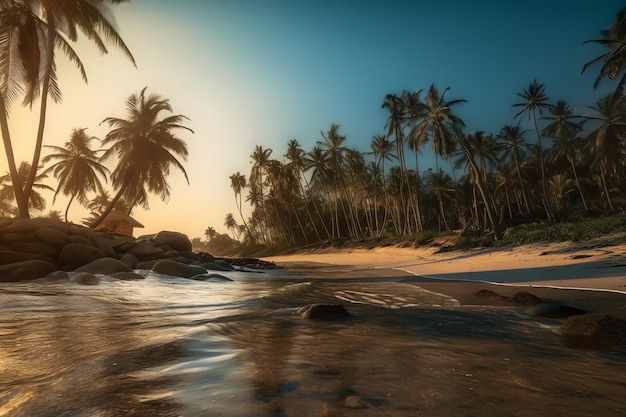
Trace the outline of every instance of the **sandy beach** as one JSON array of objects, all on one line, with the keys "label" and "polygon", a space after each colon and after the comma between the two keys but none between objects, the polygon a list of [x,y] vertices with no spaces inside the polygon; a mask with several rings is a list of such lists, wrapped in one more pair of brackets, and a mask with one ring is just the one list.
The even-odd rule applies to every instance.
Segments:
[{"label": "sandy beach", "polygon": [[422,288],[452,296],[464,304],[490,303],[473,295],[481,289],[488,289],[509,297],[518,291],[528,291],[544,299],[570,303],[591,312],[604,312],[626,318],[626,237],[618,235],[583,242],[539,243],[512,247],[479,249],[438,253],[436,247],[409,248],[397,247],[382,247],[370,249],[327,249],[284,256],[271,257],[267,259],[285,267],[295,269],[310,268],[317,264],[329,264],[367,270],[393,270],[395,274],[404,273],[411,276]]}]

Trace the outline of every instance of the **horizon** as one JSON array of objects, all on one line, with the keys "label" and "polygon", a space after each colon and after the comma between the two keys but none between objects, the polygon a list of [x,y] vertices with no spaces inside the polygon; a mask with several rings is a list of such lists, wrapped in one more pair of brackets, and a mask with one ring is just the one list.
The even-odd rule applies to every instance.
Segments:
[{"label": "horizon", "polygon": [[[367,152],[372,136],[383,133],[388,113],[380,107],[386,94],[426,89],[434,82],[441,90],[450,87],[447,98],[468,100],[457,109],[469,132],[480,131],[496,134],[504,124],[514,123],[516,96],[535,79],[544,84],[551,103],[564,98],[578,112],[584,111],[613,86],[605,79],[595,91],[592,86],[598,69],[595,65],[581,75],[582,66],[603,51],[595,44],[583,45],[609,26],[623,3],[608,0],[604,9],[589,1],[520,2],[512,4],[492,1],[431,3],[398,1],[355,6],[352,2],[292,3],[277,0],[261,5],[251,0],[231,2],[188,0],[174,4],[161,0],[123,4],[112,8],[121,35],[137,60],[137,70],[118,50],[102,57],[89,45],[76,48],[87,69],[89,85],[83,83],[78,72],[63,58],[58,62],[63,104],[50,106],[44,145],[63,145],[74,127],[87,127],[89,134],[104,138],[107,129],[99,123],[108,116],[123,117],[125,98],[145,88],[170,100],[174,112],[191,118],[186,125],[196,133],[177,132],[189,145],[190,158],[184,165],[192,182],[188,187],[181,173],[171,173],[172,196],[168,204],[152,196],[150,213],[137,208],[132,216],[146,226],[146,234],[166,230],[180,231],[192,238],[201,237],[208,226],[227,234],[223,221],[226,213],[238,214],[228,176],[238,171],[249,178],[251,155],[256,144],[273,150],[272,157],[282,160],[288,141],[296,138],[307,152],[333,123],[338,123],[349,147]],[[36,123],[36,118],[16,104],[11,108],[13,138],[20,137],[17,162],[30,157],[34,134],[26,127]],[[65,210],[66,200],[61,199],[53,206],[50,192],[46,210]],[[435,164],[426,151],[420,162],[420,172]],[[80,222],[80,208],[76,203],[70,212],[70,220]],[[0,159],[0,171],[7,171],[6,158]]]}]

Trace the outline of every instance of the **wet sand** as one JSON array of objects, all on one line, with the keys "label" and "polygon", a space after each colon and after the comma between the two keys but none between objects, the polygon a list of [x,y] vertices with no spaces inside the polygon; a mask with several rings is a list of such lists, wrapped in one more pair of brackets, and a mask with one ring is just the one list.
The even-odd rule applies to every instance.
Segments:
[{"label": "wet sand", "polygon": [[476,292],[485,288],[508,297],[520,291],[529,292],[546,301],[556,301],[580,308],[588,312],[602,312],[626,319],[626,236],[613,236],[585,242],[543,243],[501,248],[494,248],[436,253],[436,248],[429,247],[417,248],[386,247],[370,249],[324,250],[273,257],[266,259],[295,270],[336,267],[339,276],[349,279],[351,271],[374,276],[401,276],[427,290],[449,295],[463,304],[498,304],[503,302],[476,297]]}]

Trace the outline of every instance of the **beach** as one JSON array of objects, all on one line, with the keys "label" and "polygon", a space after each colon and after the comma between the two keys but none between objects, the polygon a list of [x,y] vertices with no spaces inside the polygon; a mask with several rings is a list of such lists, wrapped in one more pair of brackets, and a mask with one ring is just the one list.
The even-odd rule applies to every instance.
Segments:
[{"label": "beach", "polygon": [[463,304],[492,304],[494,302],[473,296],[478,290],[487,289],[508,296],[520,291],[528,291],[542,298],[564,302],[573,302],[591,312],[606,312],[626,319],[626,237],[617,235],[583,242],[538,243],[498,248],[479,248],[462,251],[439,252],[439,246],[428,246],[419,248],[392,246],[367,249],[338,249],[332,248],[298,253],[290,255],[265,258],[287,268],[298,269],[310,268],[316,264],[338,265],[360,270],[381,270],[388,269],[415,277],[411,280],[427,290],[449,295]]},{"label": "beach", "polygon": [[[80,285],[72,281],[0,283],[0,366],[0,417],[25,417],[55,415],[108,416],[348,417],[481,416],[623,416],[626,406],[623,394],[626,383],[625,345],[613,345],[591,350],[564,346],[561,331],[565,319],[527,314],[528,306],[510,302],[508,297],[526,291],[548,302],[557,302],[591,313],[604,313],[625,319],[624,239],[619,237],[583,243],[539,244],[517,247],[436,253],[437,248],[333,249],[269,258],[285,269],[219,271],[223,279],[201,281],[163,274],[153,270],[135,270],[145,279],[125,281],[100,273],[98,285]],[[304,319],[299,311],[312,304],[344,305],[349,315],[318,320]],[[505,299],[479,297],[474,294],[487,289]]]}]

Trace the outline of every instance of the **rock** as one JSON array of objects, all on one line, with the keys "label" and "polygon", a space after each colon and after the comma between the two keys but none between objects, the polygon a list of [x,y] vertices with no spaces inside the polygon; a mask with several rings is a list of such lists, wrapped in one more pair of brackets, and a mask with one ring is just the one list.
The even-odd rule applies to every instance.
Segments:
[{"label": "rock", "polygon": [[37,239],[46,244],[56,247],[61,247],[68,243],[69,238],[67,234],[55,228],[49,226],[45,226],[38,229],[34,232]]},{"label": "rock", "polygon": [[60,252],[60,248],[38,241],[34,241],[26,244],[22,247],[21,251],[24,252],[36,254],[42,256],[44,256],[54,263],[53,259],[57,259]]},{"label": "rock", "polygon": [[77,272],[88,272],[96,274],[102,274],[109,275],[118,272],[132,272],[131,268],[127,265],[119,260],[106,257],[108,258],[100,258],[80,267],[75,270]]},{"label": "rock", "polygon": [[152,270],[153,266],[157,263],[163,260],[161,259],[156,259],[152,260],[140,262],[134,267],[137,269],[139,269]]},{"label": "rock", "polygon": [[347,397],[346,397],[342,403],[342,407],[354,409],[361,409],[368,408],[368,404],[360,397],[355,395],[351,395]]},{"label": "rock", "polygon": [[519,292],[508,298],[508,301],[516,304],[523,305],[536,305],[544,302],[538,297],[530,293],[526,292]]},{"label": "rock", "polygon": [[603,314],[593,314],[589,315],[578,315],[568,318],[561,327],[561,339],[564,346],[572,348],[585,349],[597,349],[617,345],[626,345],[626,320],[624,320]]},{"label": "rock", "polygon": [[209,262],[201,264],[202,267],[208,270],[221,271],[231,271],[235,269],[232,266],[228,267],[222,265],[215,262]]},{"label": "rock", "polygon": [[553,303],[543,303],[539,304],[533,305],[524,310],[524,313],[531,316],[553,318],[560,319],[564,319],[572,316],[586,314],[586,311],[578,308],[563,304]]},{"label": "rock", "polygon": [[56,262],[65,270],[74,270],[79,267],[100,258],[106,257],[105,253],[100,249],[95,247],[77,243],[69,243],[64,246]]},{"label": "rock", "polygon": [[128,281],[131,280],[140,280],[145,279],[143,276],[135,272],[129,271],[131,272],[118,272],[110,274],[111,277],[120,280]]},{"label": "rock", "polygon": [[153,271],[164,274],[174,276],[188,278],[198,275],[204,274],[207,272],[203,267],[193,265],[189,265],[174,261],[165,259],[155,263],[152,269]]},{"label": "rock", "polygon": [[99,278],[95,275],[93,273],[87,272],[80,272],[73,277],[73,281],[81,285],[97,285],[99,282]]},{"label": "rock", "polygon": [[132,269],[136,268],[139,263],[138,259],[133,255],[131,254],[123,254],[119,259],[120,261],[128,266]]},{"label": "rock", "polygon": [[499,294],[493,291],[483,289],[473,294],[475,296],[480,298],[487,299],[501,301],[508,301],[508,297]]},{"label": "rock", "polygon": [[69,281],[70,278],[68,273],[65,271],[61,271],[57,270],[57,271],[52,272],[45,276],[42,280],[49,281]]},{"label": "rock", "polygon": [[43,260],[36,259],[2,265],[0,265],[0,282],[16,282],[28,280],[32,280],[44,277],[57,269],[56,266],[49,262]]},{"label": "rock", "polygon": [[190,252],[192,249],[192,244],[188,237],[182,233],[170,231],[161,231],[152,237],[151,242],[156,245],[167,246],[172,249],[179,251],[186,251]]},{"label": "rock", "polygon": [[52,260],[38,254],[13,251],[0,251],[0,265],[2,265],[20,262],[34,260],[43,260],[48,261],[52,264]]},{"label": "rock", "polygon": [[125,253],[135,256],[139,260],[145,260],[157,258],[161,257],[164,252],[162,249],[158,248],[153,244],[149,242],[143,241],[138,241],[134,246]]},{"label": "rock", "polygon": [[219,274],[211,273],[205,274],[207,273],[203,274],[202,274],[191,277],[189,278],[196,280],[205,281],[209,280],[216,281],[232,281],[234,280]]},{"label": "rock", "polygon": [[306,319],[321,319],[341,317],[349,316],[350,315],[343,305],[329,304],[312,304],[301,308],[297,311],[301,318]]}]

